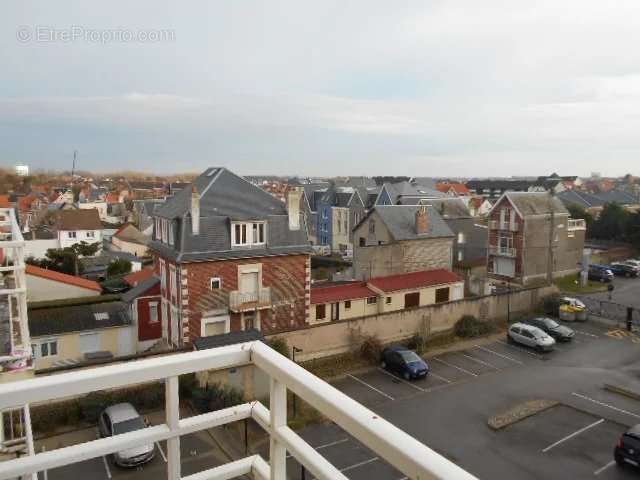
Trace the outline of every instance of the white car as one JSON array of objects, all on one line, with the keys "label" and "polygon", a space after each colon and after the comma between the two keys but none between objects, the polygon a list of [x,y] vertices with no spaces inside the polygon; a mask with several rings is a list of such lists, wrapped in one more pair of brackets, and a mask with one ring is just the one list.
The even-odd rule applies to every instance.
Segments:
[{"label": "white car", "polygon": [[515,342],[535,349],[541,351],[549,351],[553,350],[556,341],[549,335],[539,328],[534,326],[521,323],[514,323],[509,328],[507,334],[508,341]]}]

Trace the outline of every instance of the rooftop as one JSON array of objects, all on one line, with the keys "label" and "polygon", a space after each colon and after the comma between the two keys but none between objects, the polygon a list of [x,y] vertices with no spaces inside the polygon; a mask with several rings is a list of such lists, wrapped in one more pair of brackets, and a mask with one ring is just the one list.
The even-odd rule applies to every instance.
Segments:
[{"label": "rooftop", "polygon": [[336,302],[360,298],[365,298],[378,295],[374,291],[367,287],[366,282],[355,282],[353,283],[340,285],[313,287],[311,289],[311,304],[320,304]]},{"label": "rooftop", "polygon": [[99,217],[99,213],[97,209],[73,209],[71,210],[60,210],[55,212],[55,225],[58,230],[98,230],[102,229],[102,224]]},{"label": "rooftop", "polygon": [[382,277],[372,278],[367,282],[372,286],[386,293],[403,290],[421,288],[432,286],[460,282],[464,281],[461,277],[450,271],[442,269],[436,269],[438,270],[422,271],[398,274]]},{"label": "rooftop", "polygon": [[26,271],[27,275],[31,275],[66,284],[101,292],[103,290],[97,282],[55,271],[28,264],[26,266]]}]

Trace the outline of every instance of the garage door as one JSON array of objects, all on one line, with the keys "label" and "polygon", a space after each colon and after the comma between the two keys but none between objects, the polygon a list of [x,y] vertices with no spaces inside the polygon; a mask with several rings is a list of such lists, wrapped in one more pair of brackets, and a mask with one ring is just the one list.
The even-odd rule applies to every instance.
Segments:
[{"label": "garage door", "polygon": [[217,335],[227,333],[227,328],[230,320],[228,315],[221,315],[223,316],[218,316],[206,318],[202,319],[203,325],[202,336],[208,336]]},{"label": "garage door", "polygon": [[508,277],[515,277],[515,260],[511,258],[495,257],[494,262],[494,273],[500,275]]}]

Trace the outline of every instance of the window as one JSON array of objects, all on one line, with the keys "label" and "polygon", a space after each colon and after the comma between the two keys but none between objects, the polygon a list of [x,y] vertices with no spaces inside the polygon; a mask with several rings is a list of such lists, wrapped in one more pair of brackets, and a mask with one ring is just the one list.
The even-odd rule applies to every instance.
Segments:
[{"label": "window", "polygon": [[372,304],[376,304],[377,302],[377,297],[373,296],[367,298],[367,304],[371,305]]},{"label": "window", "polygon": [[371,234],[375,233],[375,222],[374,220],[370,220],[369,223],[369,233]]},{"label": "window", "polygon": [[326,305],[322,304],[318,304],[320,305],[316,305],[316,320],[320,320],[325,319],[326,315]]},{"label": "window", "polygon": [[351,301],[349,300],[345,301],[344,304],[345,310],[347,310],[351,309]]},{"label": "window", "polygon": [[161,239],[160,226],[160,221],[158,217],[154,218],[154,237],[156,240],[160,240]]},{"label": "window", "polygon": [[446,288],[440,288],[436,289],[435,296],[435,302],[437,303],[441,303],[449,301],[449,287],[444,287]]},{"label": "window", "polygon": [[169,245],[173,245],[174,243],[174,234],[173,221],[169,221],[168,224],[168,241]]},{"label": "window", "polygon": [[265,243],[265,222],[257,222],[255,223],[236,223],[232,224],[232,246],[243,246],[260,245]]},{"label": "window", "polygon": [[418,292],[411,292],[413,293],[409,293],[405,294],[405,302],[404,308],[410,308],[419,306],[420,300],[420,293]]},{"label": "window", "polygon": [[168,243],[168,223],[166,219],[161,219],[161,224],[162,242],[164,243]]},{"label": "window", "polygon": [[149,305],[149,319],[150,323],[157,323],[158,321],[158,303],[156,302],[150,302]]},{"label": "window", "polygon": [[58,352],[58,344],[57,340],[44,341],[44,342],[40,344],[39,357],[43,358],[45,357],[56,356]]},{"label": "window", "polygon": [[74,231],[69,231],[68,234],[68,238],[75,239],[77,235],[78,234]]},{"label": "window", "polygon": [[360,237],[359,240],[359,246],[361,247],[365,247],[366,245],[366,239],[364,237]]},{"label": "window", "polygon": [[173,303],[175,304],[177,300],[177,273],[176,269],[174,265],[170,265],[170,275],[169,279],[170,283],[171,298]]},{"label": "window", "polygon": [[386,304],[392,304],[392,297],[388,296],[390,297],[386,297]]},{"label": "window", "polygon": [[165,261],[161,259],[159,260],[159,264],[161,283],[161,289],[163,293],[166,288],[166,274]]},{"label": "window", "polygon": [[86,233],[86,237],[89,238],[94,238],[95,236],[95,235],[94,231],[87,231]]},{"label": "window", "polygon": [[222,287],[222,282],[221,278],[215,277],[210,279],[210,289],[213,290],[221,289]]},{"label": "window", "polygon": [[457,260],[458,262],[462,262],[463,260],[463,251],[461,250],[460,249],[457,253]]},{"label": "window", "polygon": [[465,237],[463,232],[459,232],[457,236],[457,243],[462,244],[465,242]]}]

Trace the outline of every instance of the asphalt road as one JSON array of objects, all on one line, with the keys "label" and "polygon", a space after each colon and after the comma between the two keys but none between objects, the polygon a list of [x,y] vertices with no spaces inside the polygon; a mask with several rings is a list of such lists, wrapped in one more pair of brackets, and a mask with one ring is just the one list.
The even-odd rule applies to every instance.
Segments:
[{"label": "asphalt road", "polygon": [[[620,468],[613,464],[612,450],[621,433],[630,425],[640,422],[640,402],[603,390],[604,382],[635,387],[640,392],[640,338],[618,329],[587,322],[573,324],[578,333],[573,344],[559,344],[555,352],[544,354],[498,342],[460,352],[443,354],[428,360],[432,370],[431,378],[409,383],[378,370],[350,376],[335,384],[338,388],[480,478],[493,479],[616,479],[637,478],[638,472]],[[382,480],[401,480],[404,476],[334,424],[308,427],[301,434],[351,479]],[[547,399],[560,401],[560,405],[498,432],[490,430],[486,424],[489,417],[530,399]],[[300,466],[290,459],[290,478],[301,478]]]}]

